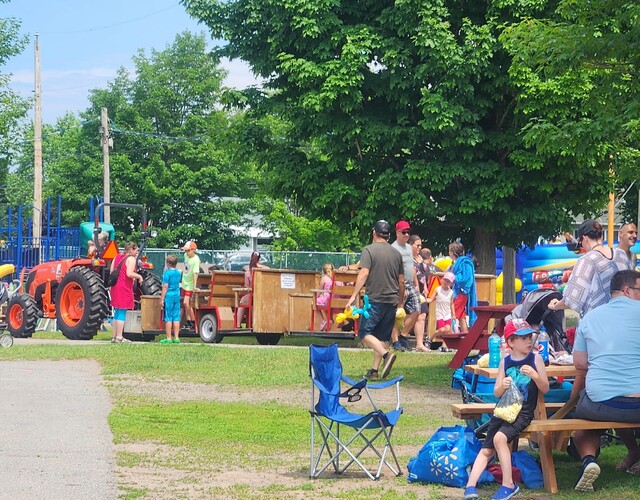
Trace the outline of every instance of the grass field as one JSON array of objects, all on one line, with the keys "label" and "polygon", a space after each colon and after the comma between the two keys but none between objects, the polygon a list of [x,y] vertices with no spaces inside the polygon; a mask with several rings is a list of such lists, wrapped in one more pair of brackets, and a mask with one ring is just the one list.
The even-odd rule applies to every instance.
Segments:
[{"label": "grass field", "polygon": [[[335,479],[330,472],[314,482],[308,478],[309,414],[310,385],[308,375],[308,339],[285,339],[276,347],[231,344],[207,345],[197,342],[178,345],[86,343],[81,345],[64,343],[23,343],[0,351],[0,360],[55,360],[96,359],[100,364],[112,398],[113,408],[109,421],[113,432],[118,460],[118,481],[123,498],[345,498],[364,499],[461,498],[461,490],[433,485],[410,484],[406,480],[406,464],[439,426],[459,424],[450,414],[448,403],[459,401],[459,393],[450,389],[451,370],[446,367],[451,355],[407,353],[399,356],[392,374],[403,374],[402,399],[405,410],[393,438],[405,476],[396,479],[387,471],[379,481],[373,483],[357,472]],[[624,447],[612,446],[604,449],[599,462],[603,470],[595,492],[587,498],[637,498],[638,478],[613,470],[624,453]],[[572,492],[579,464],[559,451],[555,456],[561,498],[586,498]],[[369,366],[372,354],[368,350],[342,349],[341,356],[345,374],[357,380]],[[548,498],[543,492],[524,489],[521,498]],[[62,339],[59,334],[36,334],[39,338]],[[480,490],[488,497],[497,487]],[[108,339],[109,334],[101,334],[99,338]],[[251,338],[243,343],[256,343]]]}]

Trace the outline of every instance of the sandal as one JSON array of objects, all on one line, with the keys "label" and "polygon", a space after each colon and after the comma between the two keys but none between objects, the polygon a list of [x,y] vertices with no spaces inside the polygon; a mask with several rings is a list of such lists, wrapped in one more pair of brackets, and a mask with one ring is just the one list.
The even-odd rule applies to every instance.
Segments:
[{"label": "sandal", "polygon": [[614,468],[619,471],[626,471],[637,466],[640,470],[640,456],[635,455],[628,455],[620,462]]},{"label": "sandal", "polygon": [[640,459],[625,471],[631,474],[636,474],[640,473]]},{"label": "sandal", "polygon": [[116,342],[121,343],[132,343],[132,341],[123,337],[124,338],[116,338]]},{"label": "sandal", "polygon": [[161,339],[160,342],[162,344],[169,344],[173,343],[172,339],[164,338],[165,339]]},{"label": "sandal", "polygon": [[111,342],[112,343],[116,343],[117,341],[116,337],[112,337]]}]

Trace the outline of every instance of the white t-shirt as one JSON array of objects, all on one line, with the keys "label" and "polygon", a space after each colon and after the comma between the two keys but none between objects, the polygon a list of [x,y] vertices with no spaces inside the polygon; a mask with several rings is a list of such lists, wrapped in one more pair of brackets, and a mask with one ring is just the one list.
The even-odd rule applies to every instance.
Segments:
[{"label": "white t-shirt", "polygon": [[443,290],[441,286],[437,287],[435,294],[436,296],[436,320],[447,320],[452,319],[451,308],[451,302],[453,298],[453,289]]}]

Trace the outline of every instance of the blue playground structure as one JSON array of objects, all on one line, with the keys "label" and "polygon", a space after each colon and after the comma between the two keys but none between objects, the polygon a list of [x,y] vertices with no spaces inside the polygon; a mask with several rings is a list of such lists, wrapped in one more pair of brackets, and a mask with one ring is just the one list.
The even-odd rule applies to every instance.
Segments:
[{"label": "blue playground structure", "polygon": [[45,207],[42,213],[42,231],[40,235],[33,235],[33,221],[31,217],[25,217],[25,213],[33,211],[33,205],[21,205],[16,208],[8,207],[5,218],[0,218],[0,264],[14,264],[18,276],[24,268],[30,268],[40,263],[79,256],[81,252],[80,237],[80,228],[61,227],[61,197],[58,197],[57,206],[52,208],[51,198],[47,199]]}]

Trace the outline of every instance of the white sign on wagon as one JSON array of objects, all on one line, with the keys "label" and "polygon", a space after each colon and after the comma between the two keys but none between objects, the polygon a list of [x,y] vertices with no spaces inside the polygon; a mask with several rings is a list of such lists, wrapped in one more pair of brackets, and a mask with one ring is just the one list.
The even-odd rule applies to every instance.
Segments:
[{"label": "white sign on wagon", "polygon": [[281,288],[284,289],[295,289],[295,274],[288,273],[284,273],[282,274],[281,275]]}]

